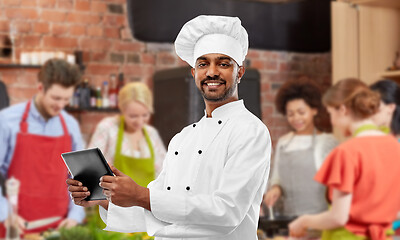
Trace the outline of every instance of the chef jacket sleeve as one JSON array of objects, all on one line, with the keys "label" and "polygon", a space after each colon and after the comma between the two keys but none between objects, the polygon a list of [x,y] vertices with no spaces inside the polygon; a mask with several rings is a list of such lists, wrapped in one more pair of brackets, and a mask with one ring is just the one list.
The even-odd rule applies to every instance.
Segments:
[{"label": "chef jacket sleeve", "polygon": [[[152,212],[145,212],[146,216],[153,215],[159,222],[158,229],[153,227],[156,225],[148,225],[148,233],[155,236],[165,237],[180,236],[190,236],[203,237],[229,234],[236,229],[248,213],[253,204],[257,202],[259,212],[259,206],[265,187],[265,183],[268,176],[271,147],[270,138],[267,128],[253,123],[236,128],[229,140],[228,153],[226,164],[222,173],[222,180],[220,186],[211,194],[198,194],[194,195],[178,194],[162,190],[162,188],[150,187],[150,196]],[[147,222],[152,221],[151,217],[146,217]],[[171,224],[166,226],[167,222]],[[259,202],[255,201],[256,198]]]},{"label": "chef jacket sleeve", "polygon": [[[156,219],[151,215],[149,219],[145,219],[144,211],[148,211],[140,207],[120,207],[113,204],[109,202],[108,211],[100,206],[99,209],[100,216],[103,221],[106,225],[106,227],[104,230],[110,231],[123,232],[146,232],[147,230],[146,221],[152,222],[154,226],[159,226],[164,224],[157,219]],[[149,183],[148,187],[152,186],[160,189],[163,184],[165,177],[165,171],[163,170],[157,178],[157,179]],[[167,161],[164,161],[163,169],[166,169]]]},{"label": "chef jacket sleeve", "polygon": [[103,221],[106,225],[106,227],[104,230],[110,231],[130,233],[131,232],[146,232],[145,220],[143,212],[145,211],[143,208],[134,206],[135,207],[120,207],[113,204],[109,202],[108,211],[103,208],[104,207],[99,207],[100,216]]}]

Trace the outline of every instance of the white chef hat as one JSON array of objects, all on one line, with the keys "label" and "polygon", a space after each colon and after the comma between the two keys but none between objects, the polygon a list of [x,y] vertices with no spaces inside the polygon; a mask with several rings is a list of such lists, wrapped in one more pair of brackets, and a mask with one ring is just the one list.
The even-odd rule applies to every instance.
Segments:
[{"label": "white chef hat", "polygon": [[240,67],[242,65],[248,50],[248,35],[239,18],[238,17],[216,16],[211,16],[201,15],[187,22],[182,28],[175,41],[175,49],[178,56],[194,68],[197,57],[211,53],[218,53],[226,55],[235,60]]}]

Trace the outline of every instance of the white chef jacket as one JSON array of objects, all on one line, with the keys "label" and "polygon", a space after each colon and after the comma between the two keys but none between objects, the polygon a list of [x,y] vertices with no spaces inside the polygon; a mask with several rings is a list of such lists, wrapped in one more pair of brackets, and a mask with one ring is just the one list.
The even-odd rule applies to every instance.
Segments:
[{"label": "white chef jacket", "polygon": [[214,110],[211,118],[204,117],[198,122],[186,127],[171,140],[162,171],[157,179],[149,184],[151,212],[139,207],[123,208],[110,203],[107,211],[100,207],[100,215],[107,226],[104,230],[123,232],[141,232],[146,231],[149,235],[156,236],[156,240],[180,239],[235,240],[256,240],[260,205],[268,179],[271,149],[271,141],[267,127],[255,116],[246,109],[242,100],[238,100],[224,105]]}]

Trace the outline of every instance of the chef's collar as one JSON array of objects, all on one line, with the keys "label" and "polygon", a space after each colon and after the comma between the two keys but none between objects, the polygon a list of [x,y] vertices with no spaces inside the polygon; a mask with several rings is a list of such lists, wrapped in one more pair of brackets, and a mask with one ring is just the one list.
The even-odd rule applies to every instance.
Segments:
[{"label": "chef's collar", "polygon": [[[230,102],[221,106],[217,108],[212,111],[211,116],[211,118],[225,118],[230,116],[236,113],[236,109],[244,107],[244,103],[242,99],[236,101]],[[205,118],[207,118],[207,113],[205,109]]]}]

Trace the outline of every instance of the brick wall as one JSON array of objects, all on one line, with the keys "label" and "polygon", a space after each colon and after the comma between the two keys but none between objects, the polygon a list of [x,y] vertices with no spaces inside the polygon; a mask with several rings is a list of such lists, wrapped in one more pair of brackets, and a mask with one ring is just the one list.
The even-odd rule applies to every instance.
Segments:
[{"label": "brick wall", "polygon": [[[126,17],[126,0],[0,0],[0,35],[7,35],[9,31],[9,24],[15,24],[18,31],[18,36],[16,40],[16,52],[18,57],[21,51],[63,51],[67,53],[72,53],[77,50],[83,51],[83,62],[86,67],[85,76],[94,85],[100,85],[102,81],[108,80],[110,74],[124,73],[126,81],[143,81],[152,86],[152,77],[155,71],[185,65],[175,54],[172,44],[165,44],[143,43],[132,38]],[[265,51],[250,49],[248,56],[248,66],[259,70],[261,74],[261,88],[262,118],[269,128],[274,142],[289,129],[285,119],[277,113],[273,103],[276,92],[284,81],[302,76],[308,76],[314,79],[324,86],[329,86],[331,81],[331,58],[329,53],[313,54],[302,54],[273,51]],[[37,69],[8,69],[0,68],[0,77],[7,85],[12,104],[27,100],[35,94]],[[81,121],[81,126],[85,139],[88,139],[96,124],[101,118],[108,115],[104,113],[75,114]]]}]

